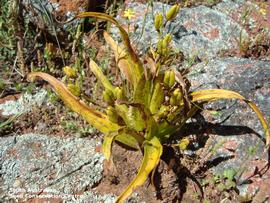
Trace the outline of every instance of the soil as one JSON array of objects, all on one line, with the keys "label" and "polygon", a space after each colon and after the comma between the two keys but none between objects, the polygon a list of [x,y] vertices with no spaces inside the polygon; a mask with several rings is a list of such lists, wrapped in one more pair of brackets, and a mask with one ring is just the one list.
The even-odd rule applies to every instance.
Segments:
[{"label": "soil", "polygon": [[[165,148],[164,154],[155,172],[154,179],[149,178],[149,180],[142,186],[136,189],[133,196],[135,196],[138,202],[142,202],[142,201],[151,203],[160,202],[202,202],[203,200],[207,200],[211,202],[220,202],[226,198],[226,202],[238,202],[239,197],[236,190],[227,190],[219,189],[214,181],[214,176],[210,171],[198,170],[196,174],[191,173],[192,169],[200,165],[199,160],[198,162],[199,157],[195,158],[189,157],[179,153],[177,150],[170,148]],[[95,189],[101,194],[112,193],[120,195],[124,188],[131,182],[139,168],[142,160],[142,153],[139,151],[134,151],[126,149],[119,145],[115,144],[112,151],[113,159],[109,162],[104,163],[105,168],[104,177],[100,183]],[[207,182],[207,184],[202,187],[202,181]],[[130,201],[132,202],[132,197]]]}]

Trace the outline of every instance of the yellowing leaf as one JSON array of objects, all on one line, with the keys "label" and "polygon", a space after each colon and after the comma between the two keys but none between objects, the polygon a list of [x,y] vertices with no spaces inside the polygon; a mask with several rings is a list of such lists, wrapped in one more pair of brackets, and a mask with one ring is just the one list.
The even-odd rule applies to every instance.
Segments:
[{"label": "yellowing leaf", "polygon": [[239,99],[247,103],[250,107],[257,115],[265,131],[266,141],[266,146],[269,147],[270,141],[270,136],[269,127],[267,122],[264,117],[262,113],[256,105],[252,102],[246,99],[241,95],[240,94],[233,91],[218,89],[212,89],[210,90],[203,90],[195,92],[194,92],[190,94],[192,102],[202,102],[207,101],[205,102],[212,101],[213,101],[221,99]]},{"label": "yellowing leaf", "polygon": [[121,36],[127,50],[130,55],[131,55],[132,59],[135,63],[139,62],[139,58],[138,57],[131,46],[128,34],[125,30],[114,18],[109,15],[104,13],[94,12],[84,12],[77,15],[76,18],[94,17],[102,20],[108,21],[114,24],[120,31]]},{"label": "yellowing leaf", "polygon": [[33,79],[37,77],[41,77],[44,81],[45,80],[52,85],[55,91],[64,102],[67,106],[80,115],[93,126],[97,129],[103,133],[107,134],[107,133],[118,130],[120,127],[116,124],[113,123],[108,120],[107,116],[100,112],[91,108],[90,108],[82,102],[70,92],[64,84],[48,74],[40,72],[33,72],[35,73],[30,73],[28,76],[29,79]]},{"label": "yellowing leaf", "polygon": [[152,170],[158,165],[160,158],[162,154],[162,146],[158,138],[154,137],[150,140],[145,142],[144,147],[144,155],[143,160],[141,166],[137,175],[129,185],[124,191],[118,198],[115,203],[119,203],[122,202],[126,199],[127,199],[130,194],[139,186],[143,185],[147,179]]},{"label": "yellowing leaf", "polygon": [[131,62],[128,63],[131,64],[132,64],[133,70],[132,68],[134,74],[142,76],[143,70],[142,64],[137,55],[134,51],[131,45],[130,40],[128,34],[122,26],[112,17],[111,16],[104,13],[92,12],[85,12],[80,14],[79,14],[75,17],[79,18],[92,17],[108,21],[114,24],[120,31],[121,36],[126,49],[128,55],[126,55],[130,58]]},{"label": "yellowing leaf", "polygon": [[117,135],[115,139],[116,140],[134,149],[139,149],[139,145],[140,147],[144,141],[144,137],[134,131],[126,128]]},{"label": "yellowing leaf", "polygon": [[134,97],[134,102],[137,103],[143,104],[147,107],[149,107],[149,105],[151,97],[151,80],[147,80],[147,81],[143,78],[141,78],[135,89],[133,99]]},{"label": "yellowing leaf", "polygon": [[164,100],[164,93],[162,88],[159,82],[158,81],[155,85],[155,86],[151,100],[150,105],[150,107],[149,107],[152,114],[153,114],[157,113],[162,104]]},{"label": "yellowing leaf", "polygon": [[129,106],[127,117],[128,117],[131,124],[132,124],[132,128],[136,130],[137,131],[142,131],[145,127],[145,122],[143,118],[142,113],[138,108],[131,106]]},{"label": "yellowing leaf", "polygon": [[124,144],[134,149],[138,149],[140,145],[142,145],[144,138],[140,135],[133,131],[126,128],[122,129],[121,129],[117,132],[113,132],[106,135],[104,137],[102,149],[103,149],[103,153],[106,159],[109,160],[111,155],[111,150],[114,139],[115,140],[119,141]]},{"label": "yellowing leaf", "polygon": [[92,60],[90,60],[90,65],[89,65],[91,70],[100,82],[101,82],[105,89],[108,89],[112,91],[113,93],[114,89],[114,88],[107,78],[103,73],[97,64]]},{"label": "yellowing leaf", "polygon": [[132,68],[127,58],[128,55],[126,51],[125,51],[119,46],[118,45],[107,32],[104,32],[104,38],[105,40],[112,50],[113,50],[116,62],[121,72],[129,82],[133,83],[134,79],[131,71],[132,69],[130,68]]},{"label": "yellowing leaf", "polygon": [[128,127],[137,131],[142,131],[145,127],[145,122],[142,116],[142,114],[140,110],[136,107],[130,105],[128,108],[127,105],[123,104],[116,104],[115,107],[116,110],[119,115],[124,121],[125,123]]},{"label": "yellowing leaf", "polygon": [[130,57],[130,54],[119,46],[112,38],[107,32],[104,32],[104,38],[109,45],[112,50],[113,50],[115,57],[116,62],[120,70],[127,80],[134,86],[138,83],[142,75],[143,71],[143,70],[140,64],[139,63],[135,63]]},{"label": "yellowing leaf", "polygon": [[109,160],[111,155],[111,150],[112,144],[115,138],[118,134],[117,130],[116,132],[112,132],[104,136],[104,139],[102,144],[102,148],[104,156],[107,160]]}]

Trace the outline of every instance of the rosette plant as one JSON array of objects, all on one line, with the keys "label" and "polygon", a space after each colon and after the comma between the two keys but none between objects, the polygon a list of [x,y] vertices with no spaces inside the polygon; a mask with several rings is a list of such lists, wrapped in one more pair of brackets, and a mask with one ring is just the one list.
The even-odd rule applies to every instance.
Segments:
[{"label": "rosette plant", "polygon": [[185,75],[178,71],[166,66],[170,54],[168,49],[171,39],[171,35],[162,36],[161,30],[165,23],[175,17],[179,8],[176,4],[169,11],[164,18],[161,14],[156,14],[155,25],[156,29],[160,34],[160,38],[156,48],[151,49],[151,54],[141,58],[135,52],[131,45],[128,34],[122,26],[112,17],[104,13],[88,12],[79,14],[76,18],[92,17],[103,20],[108,21],[113,24],[119,29],[123,44],[123,46],[118,45],[108,33],[104,31],[104,36],[105,40],[114,53],[117,66],[121,72],[122,82],[122,86],[114,86],[104,74],[97,64],[92,60],[90,60],[90,68],[103,87],[103,99],[106,104],[106,108],[102,110],[93,109],[80,99],[80,97],[73,94],[74,90],[49,74],[41,72],[34,72],[29,74],[29,79],[33,80],[34,78],[39,77],[48,82],[63,101],[67,107],[79,114],[95,128],[104,134],[103,145],[103,152],[106,159],[110,161],[112,144],[116,141],[134,149],[141,149],[143,155],[143,159],[137,175],[133,180],[124,190],[117,199],[116,202],[123,202],[132,193],[135,188],[144,184],[148,177],[155,169],[158,165],[163,151],[163,145],[175,132],[179,131],[186,121],[190,118],[199,110],[201,110],[202,104],[222,99],[237,99],[246,103],[257,115],[264,129],[266,137],[266,145],[269,146],[269,127],[261,112],[255,104],[234,91],[219,89],[202,90],[194,92],[189,91],[189,84]]}]

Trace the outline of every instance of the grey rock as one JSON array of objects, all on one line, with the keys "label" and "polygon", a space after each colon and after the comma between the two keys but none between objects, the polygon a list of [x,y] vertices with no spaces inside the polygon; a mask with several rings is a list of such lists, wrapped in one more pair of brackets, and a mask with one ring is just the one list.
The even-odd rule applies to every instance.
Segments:
[{"label": "grey rock", "polygon": [[221,88],[236,91],[238,92],[247,98],[254,101],[260,106],[265,114],[269,114],[270,99],[268,94],[270,90],[270,61],[257,60],[232,57],[233,58],[227,58],[215,59],[208,61],[200,63],[192,67],[189,76],[192,84],[192,88],[195,90],[199,88],[201,89],[214,88]]},{"label": "grey rock", "polygon": [[[220,51],[222,51],[237,47],[237,40],[239,37],[242,29],[242,35],[247,35],[247,33],[243,30],[239,24],[235,22],[232,18],[217,9],[213,9],[203,6],[200,6],[192,8],[185,8],[181,9],[175,20],[173,22],[167,23],[165,30],[173,34],[173,48],[177,51],[182,51],[186,57],[193,58],[191,57],[198,56],[202,59],[208,59],[215,58]],[[158,35],[153,26],[153,17],[157,12],[165,13],[171,6],[157,2],[156,2],[153,5],[153,16],[152,13],[152,8],[147,8],[147,5],[138,3],[131,3],[127,5],[135,11],[136,15],[130,22],[131,32],[131,37],[134,42],[139,48],[139,50],[145,51],[149,46],[151,44],[155,45],[158,40]],[[124,19],[119,16],[118,18],[122,23],[126,23]],[[111,33],[117,33],[114,28]],[[236,8],[238,4],[234,3]],[[137,27],[135,31],[133,27]]]},{"label": "grey rock", "polygon": [[[199,58],[204,59],[215,58],[219,52],[233,48],[237,48],[236,39],[238,39],[240,35],[241,29],[240,25],[235,22],[228,16],[216,10],[203,6],[193,8],[189,9],[182,9],[177,17],[174,22],[169,25],[168,30],[173,33],[174,39],[175,47],[180,49],[184,54],[185,56],[192,57],[197,55]],[[185,27],[187,31],[184,33],[180,30],[181,26]]]},{"label": "grey rock", "polygon": [[[214,102],[204,107],[209,110],[218,110],[219,114],[214,116],[207,111],[203,113],[205,121],[202,125],[209,131],[208,136],[212,137],[209,141],[213,147],[217,144],[221,143],[220,147],[211,159],[224,158],[218,165],[211,169],[216,173],[223,174],[224,170],[232,168],[238,170],[238,183],[242,183],[245,179],[240,172],[245,172],[249,171],[251,174],[255,171],[255,167],[261,168],[261,162],[267,163],[268,158],[268,154],[265,150],[264,137],[264,131],[254,112],[243,102],[239,102],[228,100],[226,101]],[[265,61],[235,58],[224,58],[222,59],[214,59],[207,62],[200,63],[192,67],[189,76],[194,91],[204,89],[218,88],[232,90],[238,92],[249,100],[254,101],[261,110],[265,117],[270,115],[270,61]],[[245,185],[238,186],[243,196],[245,189],[248,186]],[[251,168],[251,163],[257,160],[261,160],[259,166],[253,163]]]},{"label": "grey rock", "polygon": [[[104,158],[102,154],[95,152],[95,147],[101,143],[95,140],[75,138],[70,138],[66,139],[55,137],[51,137],[43,135],[28,134],[20,136],[0,138],[0,172],[2,180],[0,199],[16,199],[21,191],[25,195],[24,198],[32,194],[43,192],[60,197],[70,202],[74,198],[81,199],[90,197],[94,200],[100,198],[102,202],[113,197],[112,195],[104,196],[98,195],[93,191],[88,191],[97,184],[102,178],[103,166],[103,162]],[[90,192],[84,194],[84,191]],[[81,194],[76,196],[77,193]]]},{"label": "grey rock", "polygon": [[39,107],[46,101],[47,91],[43,89],[42,89],[34,95],[26,93],[21,96],[18,100],[14,101],[7,101],[4,103],[0,104],[0,110],[3,112],[1,113],[3,116],[7,116],[20,114],[25,113],[31,110],[33,106],[39,106]]},{"label": "grey rock", "polygon": [[215,6],[212,8],[219,11],[225,14],[230,15],[230,14],[238,9],[246,3],[246,1],[244,0],[223,0],[223,1],[219,3]]}]

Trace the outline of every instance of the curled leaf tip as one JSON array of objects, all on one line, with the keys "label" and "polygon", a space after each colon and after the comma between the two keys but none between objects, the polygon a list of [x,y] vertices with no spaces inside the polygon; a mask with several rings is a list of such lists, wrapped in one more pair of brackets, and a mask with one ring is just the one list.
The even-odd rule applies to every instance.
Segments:
[{"label": "curled leaf tip", "polygon": [[33,73],[29,73],[27,76],[27,80],[30,82],[33,82],[37,76],[36,73],[32,72]]},{"label": "curled leaf tip", "polygon": [[118,198],[115,203],[119,203],[122,202],[127,199],[132,192],[138,187],[144,184],[148,177],[148,176],[154,169],[158,164],[162,153],[162,149],[163,149],[161,144],[157,137],[153,137],[152,139],[146,142],[145,141],[144,150],[144,157],[141,166],[137,175],[130,184]]}]

